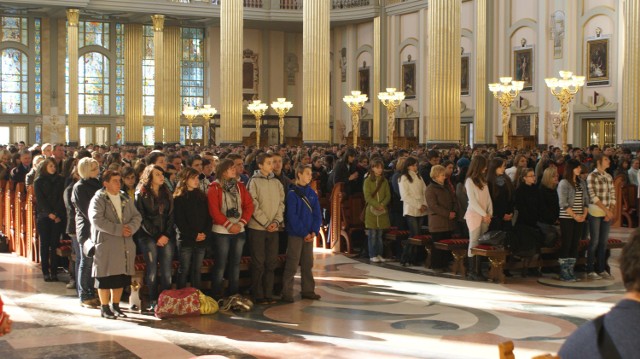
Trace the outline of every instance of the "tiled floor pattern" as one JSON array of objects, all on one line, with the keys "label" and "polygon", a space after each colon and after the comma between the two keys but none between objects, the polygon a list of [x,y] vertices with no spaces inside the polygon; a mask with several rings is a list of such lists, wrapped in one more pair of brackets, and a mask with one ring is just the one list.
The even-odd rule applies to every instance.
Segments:
[{"label": "tiled floor pattern", "polygon": [[[113,321],[100,318],[98,310],[81,308],[72,290],[65,289],[63,283],[44,283],[38,267],[9,254],[0,254],[0,294],[15,323],[11,334],[0,338],[0,358],[194,358],[416,358],[498,358],[497,343],[507,340],[514,340],[517,358],[529,358],[536,354],[557,351],[562,342],[578,325],[606,311],[620,298],[624,291],[617,275],[614,281],[595,283],[593,288],[565,288],[549,277],[540,284],[537,278],[510,277],[505,285],[482,283],[425,275],[419,266],[407,271],[400,270],[395,264],[371,265],[342,256],[320,251],[316,253],[314,272],[318,293],[322,295],[321,301],[299,300],[292,304],[257,306],[252,312],[237,314],[219,313],[214,315],[164,320],[133,313],[128,318]],[[616,262],[620,250],[614,250],[610,261],[614,274],[618,274]],[[611,234],[624,239],[630,230],[620,229]]]}]

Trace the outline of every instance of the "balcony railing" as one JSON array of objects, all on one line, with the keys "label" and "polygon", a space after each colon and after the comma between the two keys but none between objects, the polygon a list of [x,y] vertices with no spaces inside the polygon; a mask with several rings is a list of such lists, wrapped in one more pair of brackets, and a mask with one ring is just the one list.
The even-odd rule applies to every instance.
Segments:
[{"label": "balcony railing", "polygon": [[354,8],[358,7],[369,6],[371,2],[376,1],[374,0],[332,0],[332,9]]},{"label": "balcony railing", "polygon": [[[172,2],[187,3],[198,3],[196,2],[210,3],[213,5],[220,5],[220,3],[224,0],[171,0]],[[262,8],[263,6],[263,0],[243,0],[243,3],[244,7],[251,8]]]},{"label": "balcony railing", "polygon": [[301,10],[303,7],[303,0],[280,0],[280,9],[289,10]]}]

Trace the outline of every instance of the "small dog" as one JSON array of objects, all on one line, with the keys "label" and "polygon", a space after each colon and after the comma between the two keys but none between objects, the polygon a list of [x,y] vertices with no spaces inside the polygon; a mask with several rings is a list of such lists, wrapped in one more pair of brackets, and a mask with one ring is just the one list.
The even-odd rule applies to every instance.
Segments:
[{"label": "small dog", "polygon": [[131,287],[131,293],[129,298],[130,310],[134,310],[138,311],[142,309],[142,307],[140,293],[141,284],[139,283],[135,280],[133,280],[133,281],[130,287]]}]

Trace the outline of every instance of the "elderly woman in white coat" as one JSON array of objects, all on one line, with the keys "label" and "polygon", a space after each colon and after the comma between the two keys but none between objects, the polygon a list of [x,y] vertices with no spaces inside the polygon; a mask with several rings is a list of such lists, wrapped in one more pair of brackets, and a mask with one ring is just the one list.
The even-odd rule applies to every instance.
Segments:
[{"label": "elderly woman in white coat", "polygon": [[[91,239],[95,245],[95,252],[92,271],[101,304],[102,317],[112,319],[126,316],[119,307],[119,303],[124,287],[131,284],[131,276],[135,274],[134,261],[136,253],[136,248],[132,236],[140,226],[142,219],[133,202],[121,191],[120,172],[108,170],[103,173],[102,179],[104,187],[95,194],[91,201],[89,208],[89,215],[91,223]],[[110,299],[112,303],[112,308],[108,308]]]}]

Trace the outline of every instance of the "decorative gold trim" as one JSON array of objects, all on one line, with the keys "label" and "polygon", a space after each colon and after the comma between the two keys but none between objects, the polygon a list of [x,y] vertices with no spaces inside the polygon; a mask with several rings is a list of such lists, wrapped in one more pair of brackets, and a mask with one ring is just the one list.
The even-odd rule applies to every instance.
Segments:
[{"label": "decorative gold trim", "polygon": [[157,14],[155,15],[151,15],[151,17],[153,24],[153,30],[156,32],[162,32],[164,28],[164,24],[165,16],[163,15]]},{"label": "decorative gold trim", "polygon": [[68,24],[71,27],[78,27],[79,19],[80,14],[79,9],[67,9],[66,12]]}]

